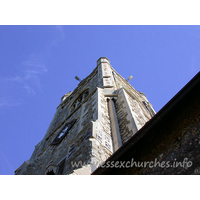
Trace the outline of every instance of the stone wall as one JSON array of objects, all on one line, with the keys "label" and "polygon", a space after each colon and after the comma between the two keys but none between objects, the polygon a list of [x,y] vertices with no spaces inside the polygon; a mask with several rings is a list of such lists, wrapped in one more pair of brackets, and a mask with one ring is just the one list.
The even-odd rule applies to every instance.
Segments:
[{"label": "stone wall", "polygon": [[151,115],[150,114],[139,99],[136,99],[132,97],[127,93],[125,92],[126,97],[128,104],[130,110],[133,117],[138,130],[145,125],[145,123],[151,119]]},{"label": "stone wall", "polygon": [[118,97],[116,101],[115,102],[116,111],[122,140],[122,143],[124,143],[137,132],[140,128],[144,126],[145,124],[151,117],[150,113],[149,113],[140,100],[133,97],[129,94],[122,88],[118,90]]},{"label": "stone wall", "polygon": [[[45,174],[49,171],[53,171],[54,173],[58,173],[59,164],[63,163],[64,168],[62,174],[68,174],[72,173],[75,169],[77,174],[80,173],[76,170],[82,167],[81,166],[77,167],[76,166],[72,167],[71,163],[72,159],[74,162],[83,160],[82,161],[88,162],[91,160],[92,148],[92,141],[89,139],[92,138],[92,129],[93,125],[90,121],[95,121],[97,118],[97,92],[96,87],[98,84],[97,78],[98,74],[97,67],[90,75],[83,80],[73,92],[66,95],[61,99],[61,102],[57,109],[52,121],[42,141],[37,144],[33,153],[30,159],[22,164],[16,171],[16,174]],[[74,119],[78,120],[75,123],[61,142],[60,144],[56,145],[52,145],[52,143],[59,134],[65,127],[67,123]],[[80,104],[76,104],[76,109],[71,109],[76,99],[86,90],[90,91],[88,95]],[[87,170],[87,174],[91,174],[91,170],[89,167]]]},{"label": "stone wall", "polygon": [[144,157],[143,156],[142,160],[151,160],[155,161],[155,158],[159,163],[156,167],[150,168],[152,167],[140,168],[136,168],[130,173],[139,174],[196,174],[200,174],[200,111],[200,106],[195,107],[186,115],[181,116],[179,122],[175,124],[167,131],[163,131],[162,136],[155,140],[154,147],[152,148],[153,143],[148,149],[149,153]]},{"label": "stone wall", "polygon": [[[145,95],[141,92],[138,91],[130,85],[131,84],[122,77],[112,68],[113,72],[113,74],[116,86],[116,89],[124,88],[127,94],[128,92],[130,97],[134,99],[138,102],[139,102],[141,107],[142,107],[143,112],[145,112],[147,116],[148,120],[154,115],[155,115],[155,111]],[[142,102],[146,102],[146,103],[149,107],[149,109],[146,109],[148,108],[143,106],[145,105],[141,105]]]},{"label": "stone wall", "polygon": [[[131,115],[127,102],[127,100],[125,96],[125,93],[123,89],[120,89],[118,92],[118,97],[115,103],[117,117],[119,126],[119,130],[121,134],[122,144],[126,142],[136,131],[137,133],[137,128],[132,116]],[[129,128],[129,126],[132,126],[132,128]]]},{"label": "stone wall", "polygon": [[[142,128],[125,144],[106,161],[105,166],[109,166],[106,168],[99,167],[93,174],[111,174],[134,175],[175,175],[182,174],[180,175],[200,174],[200,99],[199,92],[200,80],[200,74],[198,74],[177,94]],[[111,168],[111,162],[115,166]]]}]

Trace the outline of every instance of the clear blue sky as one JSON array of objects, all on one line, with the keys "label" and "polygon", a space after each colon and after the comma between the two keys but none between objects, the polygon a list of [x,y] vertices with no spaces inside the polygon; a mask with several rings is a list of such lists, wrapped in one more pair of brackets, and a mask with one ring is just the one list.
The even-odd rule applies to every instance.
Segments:
[{"label": "clear blue sky", "polygon": [[14,172],[22,163],[30,158],[35,146],[43,137],[51,121],[62,96],[69,91],[73,91],[78,84],[74,77],[77,76],[82,79],[89,75],[96,66],[96,62],[99,57],[107,57],[110,61],[113,68],[126,79],[132,74],[133,78],[130,83],[134,88],[146,94],[157,113],[188,81],[190,81],[200,69],[200,26],[0,26],[0,139],[0,174],[14,174]]}]

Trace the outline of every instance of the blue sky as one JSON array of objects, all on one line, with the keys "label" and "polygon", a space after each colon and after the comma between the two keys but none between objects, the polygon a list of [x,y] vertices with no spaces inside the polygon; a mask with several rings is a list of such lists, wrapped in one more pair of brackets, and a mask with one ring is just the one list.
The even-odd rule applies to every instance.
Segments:
[{"label": "blue sky", "polygon": [[133,78],[130,83],[134,88],[146,94],[157,113],[188,81],[190,81],[200,69],[200,26],[0,26],[0,123],[1,127],[0,132],[0,174],[14,174],[14,172],[22,163],[30,158],[35,146],[43,137],[51,121],[62,96],[70,91],[73,91],[78,84],[74,77],[77,76],[82,79],[89,75],[96,66],[96,62],[99,57],[107,57],[110,61],[113,68],[126,79],[132,74]]}]

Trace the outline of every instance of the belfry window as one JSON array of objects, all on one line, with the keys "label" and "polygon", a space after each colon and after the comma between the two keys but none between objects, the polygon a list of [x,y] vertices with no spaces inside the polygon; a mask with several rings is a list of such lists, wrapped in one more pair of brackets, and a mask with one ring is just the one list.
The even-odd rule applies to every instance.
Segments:
[{"label": "belfry window", "polygon": [[71,107],[71,111],[72,111],[78,107],[84,100],[85,99],[86,99],[89,94],[89,90],[85,90],[84,92],[80,94],[76,100],[74,102]]},{"label": "belfry window", "polygon": [[143,103],[149,112],[152,117],[155,115],[154,111],[152,109],[149,104],[150,103],[148,103],[145,101],[141,102]]},{"label": "belfry window", "polygon": [[56,137],[51,144],[51,145],[55,145],[60,143],[68,133],[69,131],[75,123],[76,121],[76,119],[73,120],[66,124],[64,128]]}]

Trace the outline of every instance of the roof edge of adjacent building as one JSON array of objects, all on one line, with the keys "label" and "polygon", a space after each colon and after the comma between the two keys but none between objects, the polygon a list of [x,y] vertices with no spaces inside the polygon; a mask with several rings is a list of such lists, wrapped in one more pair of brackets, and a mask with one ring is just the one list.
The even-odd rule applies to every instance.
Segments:
[{"label": "roof edge of adjacent building", "polygon": [[[150,121],[149,121],[134,135],[123,145],[112,155],[105,161],[106,165],[106,162],[117,161],[125,157],[126,157],[128,151],[129,151],[133,148],[136,143],[140,141],[141,138],[143,138],[149,134],[152,134],[153,130],[158,126],[162,126],[166,129],[167,127],[162,123],[162,119],[167,117],[169,118],[171,114],[176,113],[177,110],[182,109],[184,105],[188,102],[192,101],[196,101],[197,98],[199,98],[198,93],[200,86],[200,72],[198,72],[174,97],[159,111],[158,112]],[[92,173],[92,175],[96,175],[109,174],[108,172],[113,169],[109,168],[104,168],[100,166]]]}]

